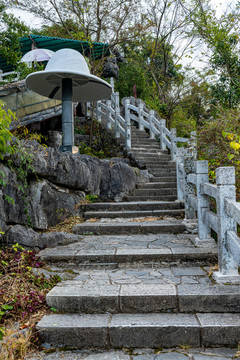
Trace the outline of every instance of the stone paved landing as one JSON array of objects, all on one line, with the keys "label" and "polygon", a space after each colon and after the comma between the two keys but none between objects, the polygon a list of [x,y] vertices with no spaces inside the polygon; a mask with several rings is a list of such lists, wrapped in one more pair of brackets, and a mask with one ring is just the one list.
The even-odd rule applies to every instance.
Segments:
[{"label": "stone paved landing", "polygon": [[158,349],[153,350],[151,349],[140,349],[116,351],[69,351],[57,352],[50,354],[39,353],[38,356],[34,355],[25,359],[28,360],[233,360],[236,353],[238,349],[218,348],[207,349],[197,348],[186,348],[160,350]]},{"label": "stone paved landing", "polygon": [[181,262],[187,260],[193,260],[196,264],[202,260],[207,260],[216,261],[217,251],[216,244],[209,248],[200,248],[193,245],[192,241],[196,235],[182,234],[152,234],[146,235],[142,235],[115,235],[83,236],[81,241],[65,246],[61,246],[53,248],[48,248],[40,252],[40,256],[47,261],[61,263],[61,267],[66,267],[86,264],[86,262],[107,263],[113,263],[117,264],[135,261],[144,262],[157,262],[161,261],[174,262]]}]

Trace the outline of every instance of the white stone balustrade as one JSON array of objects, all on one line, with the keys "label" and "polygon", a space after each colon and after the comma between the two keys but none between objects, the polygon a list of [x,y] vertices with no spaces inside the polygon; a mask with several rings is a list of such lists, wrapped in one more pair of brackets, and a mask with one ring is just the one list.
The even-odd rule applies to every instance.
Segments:
[{"label": "white stone balustrade", "polygon": [[[118,93],[113,93],[110,100],[103,102],[98,102],[95,111],[96,117],[100,122],[104,117],[107,128],[111,129],[113,124],[115,131],[115,137],[123,136],[125,140],[125,149],[131,150],[131,121],[138,123],[139,130],[149,129],[150,138],[159,137],[161,150],[170,150],[172,160],[176,161],[177,179],[178,201],[185,201],[185,213],[186,219],[198,219],[198,235],[195,240],[195,245],[200,246],[210,246],[214,243],[211,237],[211,229],[217,233],[218,241],[218,254],[219,270],[214,272],[213,276],[216,281],[220,283],[233,283],[240,282],[240,277],[238,274],[238,265],[240,265],[240,240],[236,233],[236,223],[240,224],[240,203],[236,203],[235,186],[235,171],[233,167],[221,167],[216,170],[216,185],[210,184],[208,177],[208,165],[207,161],[196,161],[196,132],[192,132],[190,139],[178,137],[175,129],[167,129],[165,119],[157,120],[154,110],[146,110],[142,101],[138,101],[138,106],[135,106],[130,103],[130,99],[125,99],[124,108],[125,117],[120,115],[119,97]],[[216,201],[217,214],[210,210],[210,198],[214,198]],[[177,142],[188,143],[188,147],[178,147]]]},{"label": "white stone balustrade", "polygon": [[[185,200],[186,210],[190,208],[195,208],[197,212],[198,222],[198,236],[195,240],[195,244],[199,246],[210,246],[213,240],[211,240],[211,229],[216,232],[218,241],[218,258],[219,270],[213,273],[213,277],[217,283],[240,283],[240,277],[238,274],[238,266],[240,263],[240,240],[236,233],[236,222],[240,224],[240,203],[236,203],[235,182],[235,171],[234,167],[221,167],[216,170],[216,185],[210,184],[208,178],[208,165],[207,161],[196,161],[196,172],[187,176],[187,184],[195,187],[194,191],[190,186],[191,192],[185,193]],[[210,197],[216,199],[216,213],[210,211]],[[186,218],[191,218],[192,214],[186,211]]]}]

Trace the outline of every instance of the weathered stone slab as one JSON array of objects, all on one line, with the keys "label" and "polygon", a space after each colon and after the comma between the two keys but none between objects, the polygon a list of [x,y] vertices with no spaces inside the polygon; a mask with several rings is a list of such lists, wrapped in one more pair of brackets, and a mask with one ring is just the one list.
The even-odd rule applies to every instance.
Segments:
[{"label": "weathered stone slab", "polygon": [[43,342],[47,342],[53,346],[58,346],[82,348],[87,347],[97,347],[102,348],[108,346],[108,339],[107,328],[109,320],[109,314],[91,315],[86,314],[76,315],[63,314],[59,315],[55,314],[53,315],[44,316],[37,326],[37,329]]},{"label": "weathered stone slab", "polygon": [[224,312],[240,312],[240,297],[239,286],[219,285],[210,286],[198,284],[199,285],[178,285],[179,311],[182,312]]},{"label": "weathered stone slab", "polygon": [[89,223],[79,224],[73,226],[73,232],[77,234],[113,234],[111,235],[118,234],[137,234],[141,233],[145,234],[152,233],[177,233],[181,232],[185,230],[185,226],[180,221],[176,220],[170,221],[140,222],[134,223],[136,222],[126,222],[118,223],[120,222],[112,223],[102,223],[98,222],[90,224]]},{"label": "weathered stone slab", "polygon": [[75,282],[72,282],[71,285],[59,286],[55,286],[47,295],[47,302],[49,306],[54,307],[58,310],[72,313],[76,312],[89,313],[103,313],[107,312],[111,313],[115,313],[119,312],[119,303],[118,298],[120,291],[120,285],[112,285],[90,286],[85,286]]},{"label": "weathered stone slab", "polygon": [[200,330],[199,325],[194,315],[180,314],[118,314],[113,316],[110,325],[110,345],[116,347],[162,347],[160,346],[169,347],[173,347],[182,344],[187,344],[193,346],[200,346]]},{"label": "weathered stone slab", "polygon": [[235,346],[238,344],[240,337],[240,314],[236,314],[226,313],[227,314],[219,313],[211,313],[213,314],[207,313],[209,314],[197,314],[197,317],[200,323],[201,327],[201,332],[202,346],[215,346],[219,345],[224,346],[224,345],[229,346]]},{"label": "weathered stone slab", "polygon": [[167,353],[163,354],[160,354],[156,356],[154,360],[187,360],[189,359],[187,355],[179,353],[175,351]]},{"label": "weathered stone slab", "polygon": [[176,276],[202,276],[206,275],[206,272],[204,271],[199,267],[185,267],[181,266],[183,267],[172,268],[173,274]]},{"label": "weathered stone slab", "polygon": [[177,309],[177,305],[176,288],[174,285],[142,284],[140,285],[122,285],[120,293],[120,306],[121,312],[126,313],[131,313],[140,312],[144,313],[153,312],[161,312],[169,310],[175,312]]},{"label": "weathered stone slab", "polygon": [[213,259],[217,257],[218,252],[216,247],[210,249],[205,247],[203,248],[188,247],[178,246],[180,247],[175,247],[171,248],[174,261],[179,259],[184,260],[194,260],[201,259],[203,258],[212,260]]},{"label": "weathered stone slab", "polygon": [[[209,355],[201,354],[195,354],[194,356],[193,354],[192,360],[209,360]],[[233,357],[228,357],[216,356],[212,355],[211,358],[213,360],[231,360],[232,358]]]},{"label": "weathered stone slab", "polygon": [[122,262],[143,261],[165,260],[171,260],[172,256],[171,254],[171,250],[166,248],[159,249],[155,249],[125,248],[121,248],[116,250],[116,258],[117,260]]}]

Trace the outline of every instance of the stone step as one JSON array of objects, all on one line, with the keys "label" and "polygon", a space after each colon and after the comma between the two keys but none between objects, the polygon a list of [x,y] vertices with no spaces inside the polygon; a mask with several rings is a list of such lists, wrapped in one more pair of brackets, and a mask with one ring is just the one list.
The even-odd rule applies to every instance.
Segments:
[{"label": "stone step", "polygon": [[130,202],[106,203],[98,203],[86,204],[85,207],[85,211],[149,211],[162,210],[177,209],[181,209],[182,207],[180,203],[181,202],[175,201],[171,202],[163,201],[145,202],[147,201],[143,202],[134,202],[128,203]]},{"label": "stone step", "polygon": [[[210,279],[206,276],[207,270],[203,270],[203,267],[216,262],[217,256],[217,247],[215,241],[211,246],[198,248],[194,246],[191,239],[195,239],[195,235],[183,234],[160,234],[120,235],[85,235],[80,242],[54,248],[46,248],[39,253],[42,259],[62,269],[74,270],[81,269],[80,274],[74,279],[84,281],[85,286],[91,278],[91,281],[96,280],[96,286],[100,281],[102,285],[104,284],[136,284],[140,283],[147,284],[172,284],[174,285],[182,283],[207,284],[211,283]],[[104,266],[104,269],[98,271],[99,267]]]},{"label": "stone step", "polygon": [[164,161],[158,161],[160,162],[152,163],[146,163],[147,167],[151,169],[156,169],[160,167],[161,168],[167,168],[176,169],[176,165],[177,164],[166,161],[162,162]]},{"label": "stone step", "polygon": [[158,143],[151,143],[139,141],[139,143],[137,142],[132,142],[132,148],[135,149],[142,148],[142,147],[150,149],[159,149],[160,152],[160,147]]},{"label": "stone step", "polygon": [[155,158],[157,159],[161,157],[162,158],[166,157],[160,152],[155,153],[157,152],[146,151],[131,151],[133,150],[129,151],[129,154],[133,154],[133,156],[139,159],[151,158]]},{"label": "stone step", "polygon": [[131,137],[131,143],[133,148],[134,146],[132,145],[136,144],[138,145],[145,144],[149,144],[154,145],[156,144],[160,149],[160,143],[155,140],[156,139],[145,138]]},{"label": "stone step", "polygon": [[[172,165],[172,163],[168,160],[164,160],[160,158],[161,159],[155,159],[154,161],[148,160],[140,160],[146,164],[146,166],[151,167],[157,166],[160,165]],[[138,160],[140,161],[139,158]],[[176,166],[175,163],[174,165]]]},{"label": "stone step", "polygon": [[153,174],[154,175],[157,177],[161,176],[161,175],[165,176],[165,177],[169,175],[172,176],[176,176],[176,171],[174,167],[174,169],[170,168],[165,168],[163,169],[149,169],[149,173]]},{"label": "stone step", "polygon": [[74,225],[72,229],[74,234],[94,234],[98,235],[103,234],[148,234],[152,234],[175,233],[179,233],[183,232],[186,228],[182,221],[176,220],[161,220],[157,221],[148,221],[130,222],[132,221],[124,222],[102,222],[86,223],[82,223]]},{"label": "stone step", "polygon": [[160,153],[160,149],[155,149],[151,147],[145,146],[140,146],[142,147],[133,148],[132,147],[131,152],[138,153],[145,153],[147,152],[157,154],[155,153]]},{"label": "stone step", "polygon": [[138,195],[128,195],[130,196],[125,196],[125,200],[130,202],[135,201],[133,202],[144,201],[167,201],[167,202],[171,201],[175,201],[177,200],[177,196],[175,195],[158,195],[152,196],[148,195],[144,196]]},{"label": "stone step", "polygon": [[154,196],[171,195],[177,195],[177,189],[175,188],[161,188],[159,189],[138,189],[134,190],[134,196],[149,196],[153,197]]},{"label": "stone step", "polygon": [[153,182],[142,184],[137,185],[137,188],[140,189],[158,189],[166,187],[172,188],[176,188],[177,186],[177,182],[175,181],[171,182]]},{"label": "stone step", "polygon": [[164,195],[152,196],[146,195],[148,196],[141,196],[133,195],[131,196],[125,196],[125,200],[130,202],[135,201],[133,202],[144,201],[165,201],[170,202],[168,201],[173,201],[177,200],[177,196],[175,195]]},{"label": "stone step", "polygon": [[121,211],[99,211],[85,212],[84,217],[85,219],[98,218],[131,218],[152,217],[173,216],[182,216],[186,213],[184,209],[178,209],[176,210],[160,210],[134,211],[125,211],[127,210]]},{"label": "stone step", "polygon": [[[47,294],[47,302],[50,307],[54,307],[60,312],[83,313],[157,313],[161,312],[182,313],[238,313],[240,310],[240,299],[239,286],[227,285],[205,285],[199,284],[195,285],[187,284],[182,285],[164,284],[124,284],[102,284],[96,285],[95,281],[85,284],[81,281],[74,280],[72,281],[66,281],[55,287]],[[191,274],[191,267],[188,269]]]},{"label": "stone step", "polygon": [[157,154],[157,158],[155,155],[155,158],[153,157],[150,159],[149,159],[148,154],[149,153],[145,154],[147,153],[144,154],[144,152],[142,155],[138,155],[139,158],[144,159],[151,160],[151,161],[155,161],[155,159],[159,159],[159,158],[169,160],[167,161],[171,161],[171,156],[167,154],[163,153],[162,152],[161,150],[158,155]]},{"label": "stone step", "polygon": [[154,182],[152,183],[159,182],[164,182],[168,181],[172,183],[172,182],[176,182],[176,176],[175,174],[173,175],[170,174],[169,176],[165,176],[164,174],[160,176],[155,176],[152,178],[150,178],[150,182]]},{"label": "stone step", "polygon": [[152,313],[148,314],[56,314],[44,316],[37,326],[42,342],[49,343],[53,346],[80,348],[120,348],[124,347],[131,348],[160,348],[175,347],[185,345],[194,347],[221,346],[237,346],[240,336],[240,314],[231,313],[223,314],[215,313],[191,314]]}]

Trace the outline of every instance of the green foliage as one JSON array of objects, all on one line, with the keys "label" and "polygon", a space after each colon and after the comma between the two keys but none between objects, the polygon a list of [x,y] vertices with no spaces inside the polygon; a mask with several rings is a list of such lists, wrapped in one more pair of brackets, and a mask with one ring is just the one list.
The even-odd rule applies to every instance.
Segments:
[{"label": "green foliage", "polygon": [[124,63],[120,65],[119,76],[116,82],[115,90],[119,92],[120,98],[126,97],[133,96],[133,86],[136,85],[137,93],[137,97],[142,98],[140,99],[145,99],[145,98],[147,94],[147,83],[145,75],[145,72],[141,64],[136,61],[134,61],[128,60],[130,61]]},{"label": "green foliage", "polygon": [[13,15],[6,12],[6,7],[4,1],[0,0],[0,34],[1,38],[0,47],[0,55],[6,59],[9,64],[13,65],[17,64],[22,55],[21,56],[19,38],[29,33],[29,29],[26,25]]},{"label": "green foliage", "polygon": [[179,98],[175,93],[183,83],[183,74],[181,70],[181,65],[175,64],[175,57],[173,53],[173,47],[169,44],[167,39],[161,36],[157,37],[146,35],[129,44],[124,44],[123,47],[127,61],[120,66],[119,77],[116,83],[116,90],[120,92],[120,97],[133,95],[133,85],[136,84],[137,97],[142,99],[146,103],[148,107],[157,111],[162,116],[170,120],[174,109]]},{"label": "green foliage", "polygon": [[91,119],[84,123],[79,123],[77,119],[75,121],[75,128],[76,132],[80,134],[89,135],[89,139],[88,144],[81,142],[79,148],[80,154],[84,154],[97,157],[102,159],[103,158],[107,158],[117,156],[120,150],[120,148],[110,134],[105,130],[101,126],[95,119]]},{"label": "green foliage", "polygon": [[36,131],[32,129],[29,129],[25,126],[21,126],[13,131],[13,135],[19,139],[22,140],[34,140],[36,141],[43,146],[46,147],[47,137]]},{"label": "green foliage", "polygon": [[36,62],[30,65],[29,65],[25,63],[18,63],[16,66],[16,71],[15,71],[17,75],[18,80],[22,80],[24,79],[30,74],[34,72],[40,71],[44,69],[45,67],[45,65],[43,64],[39,64]]},{"label": "green foliage", "polygon": [[238,106],[240,98],[240,69],[239,46],[239,19],[238,8],[229,7],[230,11],[226,12],[218,19],[215,12],[211,9],[206,1],[202,0],[193,0],[192,3],[194,7],[189,13],[189,15],[193,23],[193,34],[204,41],[208,48],[208,53],[210,53],[210,63],[214,72],[217,76],[216,80],[211,82],[212,96],[214,105],[219,105],[225,108],[233,108]]},{"label": "green foliage", "polygon": [[9,127],[12,121],[16,119],[15,114],[10,110],[4,110],[4,104],[0,99],[0,159],[1,161],[3,159],[3,155],[7,153],[8,152],[13,154],[14,150],[10,143],[12,136],[11,132],[9,131]]},{"label": "green foliage", "polygon": [[100,201],[99,200],[98,196],[89,194],[87,195],[86,196],[86,200],[88,203],[92,203]]},{"label": "green foliage", "polygon": [[102,158],[106,158],[106,157],[103,150],[101,150],[97,151],[92,148],[93,147],[88,146],[84,143],[81,143],[80,147],[79,145],[79,150],[80,154],[83,154],[96,157],[102,159]]},{"label": "green foliage", "polygon": [[236,180],[237,194],[238,202],[240,199],[240,158],[239,154],[240,144],[240,128],[239,123],[240,115],[239,110],[223,110],[218,112],[218,118],[207,121],[200,127],[199,126],[197,145],[198,143],[198,156],[199,160],[209,160],[209,172],[210,178],[213,182],[215,179],[215,168],[222,166],[234,166],[236,171]]},{"label": "green foliage", "polygon": [[179,106],[175,109],[172,122],[171,125],[172,127],[177,129],[177,136],[189,138],[192,131],[196,131],[197,126],[195,117],[189,117],[188,112]]},{"label": "green foliage", "polygon": [[[31,217],[28,212],[27,193],[28,183],[27,179],[28,175],[28,171],[34,173],[34,169],[32,165],[33,158],[32,154],[29,154],[22,145],[20,141],[16,137],[13,143],[11,142],[13,134],[8,130],[12,120],[16,120],[15,114],[9,110],[7,111],[3,109],[3,104],[0,99],[0,160],[4,161],[8,167],[15,171],[16,171],[17,177],[20,182],[18,189],[22,192],[24,200],[26,207],[22,210],[25,212],[28,225],[32,227],[31,221]],[[6,176],[3,171],[0,171],[0,186],[7,187]],[[6,194],[4,196],[6,201],[9,203],[14,204],[14,200]],[[15,160],[14,162],[10,155],[14,155]],[[8,153],[9,156],[5,159],[4,156]]]}]

